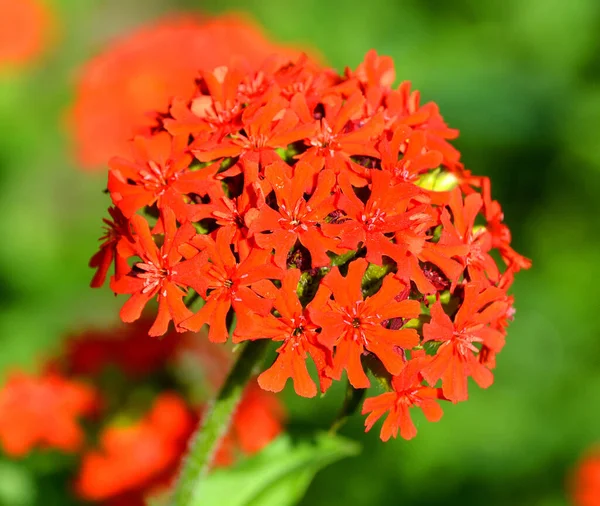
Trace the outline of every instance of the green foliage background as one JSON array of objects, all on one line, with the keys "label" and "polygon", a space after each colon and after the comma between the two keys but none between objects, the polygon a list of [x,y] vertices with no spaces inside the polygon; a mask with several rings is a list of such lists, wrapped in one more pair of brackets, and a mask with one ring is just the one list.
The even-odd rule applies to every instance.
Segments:
[{"label": "green foliage background", "polygon": [[[108,200],[102,193],[104,176],[79,172],[69,155],[69,141],[63,131],[64,112],[72,97],[71,86],[78,67],[113,36],[174,9],[219,12],[233,8],[251,13],[274,39],[316,47],[334,67],[355,66],[370,47],[395,58],[399,79],[410,79],[426,100],[436,100],[449,124],[462,130],[457,144],[469,169],[493,177],[495,195],[503,204],[517,250],[534,259],[534,268],[516,278],[517,317],[509,332],[508,344],[499,358],[495,385],[485,392],[473,388],[470,402],[446,407],[442,422],[429,425],[419,418],[417,439],[381,444],[375,432],[363,436],[359,415],[341,432],[364,443],[363,455],[339,462],[319,474],[304,499],[303,506],[420,506],[441,504],[550,506],[566,504],[564,478],[584,448],[600,439],[600,326],[597,282],[600,278],[599,194],[600,190],[600,59],[600,3],[596,0],[451,0],[178,0],[53,0],[62,33],[58,47],[49,50],[44,60],[22,74],[0,74],[0,368],[35,365],[36,357],[58,347],[64,334],[92,325],[108,326],[115,321],[119,303],[107,290],[91,291],[87,262],[94,249]],[[292,428],[298,432],[326,426],[334,416],[343,393],[338,389],[320,400],[303,400],[286,391]],[[55,504],[31,489],[27,467],[0,460],[0,505]]]}]

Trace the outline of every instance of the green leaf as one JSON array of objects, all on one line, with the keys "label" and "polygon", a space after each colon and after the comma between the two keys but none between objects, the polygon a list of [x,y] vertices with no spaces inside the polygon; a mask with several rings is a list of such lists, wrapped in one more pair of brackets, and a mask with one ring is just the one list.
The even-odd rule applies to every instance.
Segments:
[{"label": "green leaf", "polygon": [[341,437],[323,433],[317,435],[314,439],[295,441],[288,435],[281,436],[258,454],[229,469],[219,469],[207,476],[198,487],[195,495],[198,500],[192,506],[291,506],[297,503],[304,494],[315,474],[324,467],[340,459],[359,453],[359,444]]}]

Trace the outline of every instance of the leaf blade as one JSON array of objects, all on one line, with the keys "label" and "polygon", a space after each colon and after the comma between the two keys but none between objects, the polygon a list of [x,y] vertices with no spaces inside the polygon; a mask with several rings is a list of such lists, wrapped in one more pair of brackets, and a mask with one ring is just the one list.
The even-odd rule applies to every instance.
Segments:
[{"label": "leaf blade", "polygon": [[359,452],[359,445],[342,437],[321,433],[316,436],[312,442],[306,441],[293,442],[289,435],[281,436],[258,454],[242,462],[234,468],[216,470],[208,476],[199,484],[195,496],[199,499],[191,506],[291,506],[297,503],[304,494],[315,474],[321,469],[338,460],[355,455]]}]

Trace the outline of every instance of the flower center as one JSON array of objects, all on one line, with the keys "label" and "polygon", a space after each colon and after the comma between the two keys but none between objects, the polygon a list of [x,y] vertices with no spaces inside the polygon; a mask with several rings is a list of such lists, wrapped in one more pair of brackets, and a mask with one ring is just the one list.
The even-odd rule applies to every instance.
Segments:
[{"label": "flower center", "polygon": [[397,403],[402,404],[409,406],[414,406],[420,404],[420,399],[418,395],[419,391],[417,388],[412,390],[406,390],[399,393]]},{"label": "flower center", "polygon": [[279,209],[282,216],[280,223],[287,225],[288,229],[294,230],[299,227],[303,230],[309,229],[303,219],[305,216],[307,210],[305,201],[303,199],[299,199],[292,210],[288,209],[284,202],[279,205]]},{"label": "flower center", "polygon": [[455,348],[460,354],[465,355],[470,352],[478,353],[478,348],[472,343],[477,342],[481,343],[484,340],[475,334],[484,325],[478,325],[471,328],[467,328],[460,331],[455,331],[453,341]]},{"label": "flower center", "polygon": [[174,174],[169,177],[168,175],[171,163],[169,161],[165,167],[162,167],[153,161],[148,161],[147,169],[139,171],[144,188],[149,191],[160,194],[164,193],[165,189],[173,180],[177,179],[178,174]]},{"label": "flower center", "polygon": [[332,156],[339,147],[336,141],[337,135],[333,133],[333,129],[328,125],[327,121],[323,118],[321,121],[321,130],[316,136],[310,143],[312,146],[317,147],[323,149],[328,149],[330,155]]},{"label": "flower center", "polygon": [[160,287],[160,286],[165,279],[171,275],[171,271],[163,267],[155,265],[153,262],[149,261],[145,263],[141,262],[135,265],[136,268],[142,271],[137,273],[137,277],[142,279],[144,282],[144,288],[142,289],[142,293],[146,294]]},{"label": "flower center", "polygon": [[295,337],[296,337],[300,336],[304,334],[304,329],[303,325],[299,325],[299,326],[295,328],[292,332],[292,336]]},{"label": "flower center", "polygon": [[361,220],[367,230],[372,231],[385,222],[385,220],[387,213],[378,208],[373,210],[368,214],[361,215]]}]

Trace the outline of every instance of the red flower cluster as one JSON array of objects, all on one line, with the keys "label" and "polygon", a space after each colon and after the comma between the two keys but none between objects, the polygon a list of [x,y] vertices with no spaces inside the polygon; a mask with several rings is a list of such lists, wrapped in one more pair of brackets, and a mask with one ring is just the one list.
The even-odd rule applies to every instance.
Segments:
[{"label": "red flower cluster", "polygon": [[600,506],[600,448],[595,448],[586,455],[579,464],[574,475],[572,477],[570,485],[573,502],[574,506]]},{"label": "red flower cluster", "polygon": [[[147,134],[155,126],[157,113],[166,113],[171,97],[192,98],[194,91],[194,81],[200,68],[207,70],[234,61],[243,62],[247,68],[257,68],[265,57],[275,52],[291,57],[300,53],[291,49],[278,47],[267,40],[255,24],[244,18],[230,15],[204,21],[192,17],[164,20],[152,26],[144,27],[116,41],[83,68],[77,83],[75,103],[70,114],[70,129],[73,135],[79,161],[83,167],[93,170],[104,167],[110,156],[128,154],[127,143],[135,133]],[[22,3],[11,1],[11,5]]]},{"label": "red flower cluster", "polygon": [[6,67],[26,64],[37,57],[45,48],[51,36],[52,18],[45,0],[0,0],[0,52],[0,71]]},{"label": "red flower cluster", "polygon": [[[207,402],[224,379],[224,374],[230,365],[231,356],[207,340],[205,336],[174,333],[162,339],[149,339],[147,333],[150,323],[144,319],[133,326],[122,327],[106,332],[88,332],[67,340],[64,353],[47,364],[45,373],[37,377],[21,373],[13,375],[0,391],[0,446],[9,456],[22,457],[36,448],[52,448],[79,456],[73,471],[74,489],[80,499],[108,506],[143,506],[146,498],[169,487],[174,479],[191,436],[198,424]],[[261,390],[256,382],[249,385],[214,462],[215,467],[234,464],[239,455],[250,455],[263,448],[282,432],[283,409],[278,399],[272,394]],[[210,368],[219,364],[218,374]]]},{"label": "red flower cluster", "polygon": [[84,441],[84,434],[78,419],[94,414],[98,401],[95,390],[80,382],[67,379],[56,373],[49,372],[38,376],[32,376],[22,373],[13,373],[0,391],[0,445],[8,455],[19,457],[25,455],[36,447],[53,448],[70,453],[80,450]]},{"label": "red flower cluster", "polygon": [[156,398],[149,412],[140,420],[130,425],[107,427],[100,435],[99,448],[87,452],[83,457],[76,487],[79,496],[90,501],[102,501],[111,506],[121,505],[136,506],[144,506],[142,491],[146,492],[169,483],[187,446],[187,442],[197,424],[194,415],[189,409],[184,400],[175,394],[163,393]]},{"label": "red flower cluster", "polygon": [[[290,377],[298,395],[312,397],[318,391],[306,368],[308,358],[316,365],[321,393],[345,371],[353,388],[369,387],[368,369],[389,382],[390,392],[366,401],[367,429],[388,410],[390,414],[380,436],[414,437],[415,431],[408,410],[419,406],[431,421],[442,415],[436,400],[465,401],[469,376],[484,388],[491,384],[495,356],[504,346],[507,323],[513,316],[512,297],[506,294],[515,273],[531,263],[513,250],[499,203],[491,199],[489,180],[466,171],[450,141],[458,132],[446,126],[435,103],[421,104],[419,94],[406,82],[392,89],[395,74],[391,59],[369,52],[360,67],[343,75],[316,67],[305,57],[283,66],[277,58],[268,60],[257,70],[220,67],[200,74],[193,95],[173,100],[170,110],[152,136],[134,139],[131,158],[114,157],[109,164],[108,190],[114,205],[101,248],[91,264],[98,268],[93,285],[101,285],[111,262],[117,266],[109,284],[116,293],[130,295],[120,314],[125,322],[135,321],[150,300],[158,300],[158,315],[149,334],[162,336],[171,321],[177,331],[198,331],[207,323],[211,342],[227,342],[230,322],[235,315],[234,342],[267,338],[279,343],[275,363],[258,378],[262,389],[278,392]],[[205,303],[194,315],[187,303],[198,295]],[[501,268],[494,260],[494,253],[503,260]]]}]

